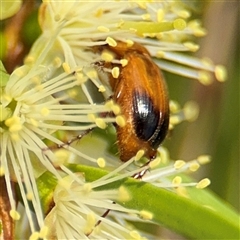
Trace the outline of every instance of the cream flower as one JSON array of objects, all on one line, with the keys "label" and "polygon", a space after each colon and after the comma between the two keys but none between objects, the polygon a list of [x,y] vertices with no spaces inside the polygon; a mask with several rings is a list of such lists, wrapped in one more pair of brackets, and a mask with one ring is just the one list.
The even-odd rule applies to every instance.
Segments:
[{"label": "cream flower", "polygon": [[199,46],[192,42],[192,37],[200,37],[205,35],[206,31],[201,26],[199,20],[188,20],[191,16],[191,12],[186,9],[184,4],[177,1],[131,1],[124,0],[120,1],[109,1],[105,2],[99,1],[80,1],[65,2],[60,4],[56,1],[45,1],[41,7],[40,16],[40,24],[43,32],[26,61],[29,62],[36,61],[36,53],[40,46],[44,47],[47,39],[51,39],[51,43],[59,48],[64,61],[68,63],[71,68],[78,66],[88,66],[92,63],[100,60],[104,57],[99,53],[93,51],[93,47],[104,45],[116,46],[116,41],[126,42],[130,45],[134,42],[142,44],[150,53],[159,67],[164,70],[187,77],[198,80],[204,84],[210,84],[213,80],[213,74],[220,81],[224,81],[226,77],[225,69],[221,66],[215,66],[209,59],[200,59],[183,54],[185,52],[194,52],[198,50]]},{"label": "cream flower", "polygon": [[[142,177],[142,181],[147,182],[159,187],[171,190],[182,196],[188,197],[186,191],[185,187],[188,186],[199,188],[204,188],[209,185],[210,181],[208,179],[204,179],[197,183],[192,182],[188,183],[184,183],[182,179],[178,174],[188,171],[197,171],[201,164],[206,164],[209,160],[209,156],[199,156],[198,158],[187,163],[181,160],[179,160],[174,163],[169,164],[165,167],[156,167],[159,163],[159,159],[154,160],[150,165],[130,172],[128,166],[132,163],[133,159],[104,176],[92,182],[85,182],[84,174],[79,173],[74,175],[68,176],[59,181],[54,191],[53,200],[54,206],[45,219],[46,229],[48,239],[104,239],[108,238],[115,239],[151,239],[155,237],[138,230],[128,222],[147,222],[151,224],[154,214],[143,209],[130,209],[123,207],[125,203],[132,200],[135,196],[128,190],[127,186],[122,185],[111,189],[104,189],[109,183],[113,186],[117,181],[122,180],[126,177],[130,177],[137,174],[137,172],[145,171],[153,166],[155,169],[149,171]],[[161,162],[168,161],[167,150],[161,149]],[[125,170],[127,173],[120,173]]]},{"label": "cream flower", "polygon": [[[16,210],[16,206],[11,187],[11,181],[17,181],[30,222],[31,229],[34,233],[35,229],[29,206],[28,199],[32,202],[37,218],[39,226],[43,227],[43,216],[35,180],[43,172],[47,170],[55,174],[60,179],[61,177],[55,168],[64,168],[65,161],[68,161],[69,157],[62,159],[57,155],[46,145],[45,141],[49,140],[54,143],[62,146],[63,142],[52,134],[58,130],[71,131],[88,130],[98,126],[104,128],[108,122],[115,122],[115,118],[107,118],[103,119],[96,116],[100,113],[114,110],[114,104],[109,102],[101,105],[79,104],[60,104],[67,98],[68,100],[70,96],[62,93],[76,86],[80,85],[84,76],[80,71],[69,74],[64,72],[56,77],[50,77],[51,70],[43,66],[34,69],[27,66],[22,66],[14,71],[11,75],[6,85],[1,92],[1,123],[0,127],[1,149],[1,175],[5,176],[6,183],[12,209],[11,214],[16,221],[20,217]],[[67,145],[70,151],[83,158],[98,165],[97,159],[88,156],[73,148]],[[76,123],[73,127],[68,123]]]}]

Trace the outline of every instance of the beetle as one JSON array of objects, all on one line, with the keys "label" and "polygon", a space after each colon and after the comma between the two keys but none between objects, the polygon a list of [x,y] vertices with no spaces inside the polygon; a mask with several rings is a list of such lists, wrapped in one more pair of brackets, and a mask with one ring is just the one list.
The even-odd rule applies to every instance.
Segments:
[{"label": "beetle", "polygon": [[[113,47],[108,45],[101,47],[110,51],[115,55],[115,59],[126,59],[128,63],[125,67],[120,67],[120,74],[116,79],[109,73],[109,80],[113,93],[112,98],[115,103],[119,105],[121,109],[121,113],[124,117],[126,122],[125,126],[121,127],[116,124],[117,142],[119,150],[120,158],[124,162],[135,156],[139,150],[144,150],[144,156],[151,160],[156,157],[157,149],[166,136],[168,131],[169,119],[169,105],[168,94],[164,78],[160,69],[154,62],[146,48],[140,44],[136,43],[129,47],[126,42],[117,42],[117,46]],[[106,67],[113,67],[116,65],[112,63],[106,63]]]}]

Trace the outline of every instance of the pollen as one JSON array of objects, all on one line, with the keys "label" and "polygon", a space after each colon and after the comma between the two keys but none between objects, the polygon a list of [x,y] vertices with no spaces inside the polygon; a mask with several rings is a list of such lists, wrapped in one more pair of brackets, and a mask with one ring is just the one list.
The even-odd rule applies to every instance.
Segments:
[{"label": "pollen", "polygon": [[32,56],[29,55],[25,58],[24,63],[27,64],[33,64],[31,63],[35,62],[35,58]]},{"label": "pollen", "polygon": [[97,10],[95,14],[95,17],[99,18],[100,17],[103,15],[103,9],[101,8]]},{"label": "pollen", "polygon": [[130,236],[134,239],[132,240],[137,239],[137,240],[141,239],[141,237],[139,233],[136,231],[134,230],[130,232]]},{"label": "pollen", "polygon": [[115,119],[118,126],[123,127],[126,125],[126,121],[124,117],[125,116],[120,116],[122,115],[118,116],[117,115],[116,119]]},{"label": "pollen", "polygon": [[217,65],[215,68],[215,75],[216,79],[220,82],[225,82],[227,78],[227,72],[225,67],[221,65]]},{"label": "pollen", "polygon": [[188,51],[195,52],[199,49],[199,45],[196,44],[192,42],[186,42],[182,44],[190,50]]},{"label": "pollen", "polygon": [[130,201],[132,197],[131,196],[128,190],[124,186],[120,186],[118,192],[118,200],[121,202],[125,202]]},{"label": "pollen", "polygon": [[66,73],[69,74],[72,72],[70,67],[68,63],[64,62],[62,65],[63,68]]},{"label": "pollen", "polygon": [[198,72],[198,76],[199,82],[200,82],[204,85],[210,85],[213,81],[213,80],[208,72],[204,71],[200,71]]},{"label": "pollen", "polygon": [[61,58],[57,57],[55,58],[53,63],[56,68],[58,68],[62,65],[62,61]]},{"label": "pollen", "polygon": [[180,196],[187,198],[189,197],[188,192],[187,194],[187,189],[185,188],[186,187],[180,186],[176,188],[176,193]]},{"label": "pollen", "polygon": [[19,220],[20,219],[20,215],[17,211],[12,209],[11,211],[10,209],[10,216],[11,216],[13,220]]},{"label": "pollen", "polygon": [[147,14],[142,14],[141,17],[143,20],[150,20],[151,18],[150,14],[146,13]]},{"label": "pollen", "polygon": [[172,115],[174,116],[170,116],[170,124],[175,125],[179,124],[182,120],[180,116],[176,115]]},{"label": "pollen", "polygon": [[59,166],[62,165],[69,160],[70,154],[70,152],[65,149],[60,149],[55,152],[55,157],[53,162],[55,166]]},{"label": "pollen", "polygon": [[99,92],[105,92],[106,90],[106,88],[102,85],[100,85],[98,89]]},{"label": "pollen", "polygon": [[87,183],[83,185],[83,189],[85,194],[87,194],[91,192],[92,190],[92,184],[91,183]]},{"label": "pollen", "polygon": [[115,115],[116,115],[120,114],[121,110],[120,106],[119,106],[115,104],[111,107],[111,109]]},{"label": "pollen", "polygon": [[176,162],[175,160],[174,167],[176,170],[183,168],[182,167],[187,163],[185,161],[181,160],[177,160]]},{"label": "pollen", "polygon": [[149,167],[152,169],[156,168],[160,163],[161,162],[161,158],[159,157],[155,158],[154,160],[149,163]]},{"label": "pollen", "polygon": [[2,104],[6,102],[6,103],[10,103],[12,101],[12,97],[11,96],[6,94],[2,94],[1,99]]},{"label": "pollen", "polygon": [[9,128],[9,130],[11,133],[15,133],[21,130],[22,129],[22,125],[19,117],[15,116],[14,116],[10,118],[8,118],[5,122],[6,126],[10,127]]},{"label": "pollen", "polygon": [[43,239],[46,238],[49,231],[49,228],[47,226],[43,226],[40,231],[39,236],[39,237]]},{"label": "pollen", "polygon": [[104,26],[101,26],[97,27],[97,29],[98,31],[106,33],[110,31],[109,28],[108,28]]},{"label": "pollen", "polygon": [[174,187],[179,186],[182,182],[182,178],[180,176],[176,176],[172,181],[172,183]]},{"label": "pollen", "polygon": [[33,201],[34,196],[32,191],[30,192],[28,192],[27,195],[27,199],[31,201],[32,199]]},{"label": "pollen", "polygon": [[129,47],[133,46],[134,42],[132,40],[128,39],[129,40],[126,40],[127,47]]},{"label": "pollen", "polygon": [[114,103],[112,99],[108,100],[105,104],[106,108],[109,108],[111,110],[114,105]]},{"label": "pollen", "polygon": [[184,115],[186,119],[186,120],[190,121],[194,121],[198,118],[199,112],[199,107],[197,103],[193,101],[190,101],[185,104],[183,109]]},{"label": "pollen", "polygon": [[190,164],[189,169],[191,172],[194,172],[198,170],[200,166],[197,162],[194,162]]},{"label": "pollen", "polygon": [[87,213],[86,225],[84,229],[84,232],[86,235],[90,233],[94,227],[96,222],[96,220],[95,216],[93,212],[92,212],[88,214]]},{"label": "pollen", "polygon": [[39,124],[35,119],[31,118],[30,117],[29,121],[34,127],[38,127],[39,125]]},{"label": "pollen", "polygon": [[102,118],[96,118],[95,121],[96,124],[99,128],[104,129],[108,126],[107,125]]},{"label": "pollen", "polygon": [[108,46],[116,47],[117,46],[117,42],[112,38],[111,37],[107,37],[106,42],[108,44],[110,45]]},{"label": "pollen", "polygon": [[144,156],[145,152],[144,150],[139,150],[135,156],[135,161],[138,161],[139,160]]},{"label": "pollen", "polygon": [[39,232],[33,232],[29,238],[29,240],[37,240],[41,237],[40,236]]},{"label": "pollen", "polygon": [[97,161],[97,163],[100,168],[104,168],[106,166],[106,162],[104,158],[98,158]]},{"label": "pollen", "polygon": [[50,110],[48,108],[44,107],[45,108],[42,108],[40,112],[42,116],[46,116],[45,117],[49,115],[50,114]]},{"label": "pollen", "polygon": [[164,10],[160,8],[160,9],[157,10],[157,22],[162,22],[164,19],[165,13],[164,15]]},{"label": "pollen", "polygon": [[114,57],[114,56],[111,52],[107,51],[103,51],[101,55],[101,59],[104,61],[109,62],[113,61]]},{"label": "pollen", "polygon": [[183,9],[177,12],[178,13],[178,17],[179,16],[186,19],[187,17],[188,19],[191,15],[192,14],[188,11],[184,9],[183,11]]},{"label": "pollen", "polygon": [[120,71],[119,67],[114,67],[111,72],[113,77],[114,78],[118,78],[119,77]]},{"label": "pollen", "polygon": [[66,178],[62,178],[58,180],[58,185],[64,188],[65,189],[69,189],[71,185],[70,179]]},{"label": "pollen", "polygon": [[1,165],[0,168],[0,177],[4,175],[5,173],[5,171],[3,167]]},{"label": "pollen", "polygon": [[91,122],[95,122],[96,118],[97,117],[93,114],[88,114],[88,116],[87,114],[88,118]]},{"label": "pollen", "polygon": [[41,78],[38,76],[33,76],[35,77],[31,78],[32,83],[37,84],[35,85],[40,85],[41,83]]},{"label": "pollen", "polygon": [[72,98],[75,98],[78,94],[79,93],[75,90],[77,89],[71,89],[67,91],[68,96]]},{"label": "pollen", "polygon": [[159,51],[156,53],[156,57],[159,58],[164,58],[165,54],[165,52],[163,51]]},{"label": "pollen", "polygon": [[175,112],[179,111],[180,107],[179,103],[177,101],[171,100],[170,99],[169,108],[170,106],[170,111],[173,113],[177,113]]},{"label": "pollen", "polygon": [[194,31],[194,36],[198,37],[202,37],[206,35],[207,33],[208,32],[204,29],[199,29],[201,28],[197,29]]},{"label": "pollen", "polygon": [[11,139],[15,141],[19,141],[20,139],[20,137],[18,133],[11,133]]},{"label": "pollen", "polygon": [[166,148],[161,147],[159,151],[160,153],[161,162],[165,164],[166,163],[168,162],[169,158],[169,153]]},{"label": "pollen", "polygon": [[210,185],[211,182],[210,181],[208,178],[204,178],[206,179],[203,179],[199,182],[198,183],[196,186],[196,188],[201,189],[205,188]]},{"label": "pollen", "polygon": [[140,218],[146,220],[152,220],[153,218],[153,213],[150,212],[145,210],[141,210],[143,211],[140,211]]},{"label": "pollen", "polygon": [[75,75],[78,81],[79,86],[80,85],[88,80],[88,77],[82,74],[82,72],[77,72]]},{"label": "pollen", "polygon": [[128,64],[128,60],[126,59],[121,59],[120,62],[122,66],[123,67],[124,67]]},{"label": "pollen", "polygon": [[198,162],[202,165],[209,163],[211,160],[210,156],[208,155],[200,155],[197,159]]},{"label": "pollen", "polygon": [[147,5],[147,1],[137,1],[138,6],[143,9],[146,9]]},{"label": "pollen", "polygon": [[18,68],[14,71],[14,75],[15,74],[20,78],[24,77],[26,74],[26,68]]}]

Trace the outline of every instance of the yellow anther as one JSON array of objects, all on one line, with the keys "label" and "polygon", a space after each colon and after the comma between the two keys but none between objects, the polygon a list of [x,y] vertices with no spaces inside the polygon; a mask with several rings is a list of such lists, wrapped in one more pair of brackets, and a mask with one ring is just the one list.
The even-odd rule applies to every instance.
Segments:
[{"label": "yellow anther", "polygon": [[198,72],[198,76],[199,82],[200,82],[204,85],[210,85],[213,81],[213,80],[208,72],[204,71],[200,71]]},{"label": "yellow anther", "polygon": [[186,162],[182,160],[178,160],[176,161],[175,161],[174,165],[175,169],[179,169],[183,167],[186,163]]},{"label": "yellow anther", "polygon": [[118,126],[123,127],[126,125],[126,121],[124,117],[125,116],[120,116],[122,115],[116,117],[116,122]]},{"label": "yellow anther", "polygon": [[180,176],[176,176],[172,181],[173,186],[179,186],[182,182],[182,178]]},{"label": "yellow anther", "polygon": [[131,200],[132,197],[131,196],[129,192],[126,187],[122,186],[121,185],[118,191],[118,200],[122,202],[126,202]]},{"label": "yellow anther", "polygon": [[161,162],[161,158],[159,157],[156,158],[149,163],[149,167],[152,169],[157,167],[160,163]]},{"label": "yellow anther", "polygon": [[42,116],[48,116],[50,114],[50,110],[48,108],[44,107],[45,108],[42,108],[40,112]]},{"label": "yellow anther", "polygon": [[179,111],[180,107],[179,103],[173,100],[170,100],[169,107],[170,105],[170,111],[173,113],[177,113],[175,112]]},{"label": "yellow anther", "polygon": [[98,31],[103,32],[105,33],[110,31],[109,28],[108,28],[104,26],[99,26],[97,29]]},{"label": "yellow anther", "polygon": [[106,162],[104,158],[98,158],[97,161],[97,163],[100,168],[104,168],[106,166]]},{"label": "yellow anther", "polygon": [[192,42],[184,42],[186,43],[182,44],[190,50],[188,51],[195,52],[199,49],[199,45],[196,44]]},{"label": "yellow anther", "polygon": [[96,118],[95,121],[96,124],[99,128],[104,129],[108,126],[107,125],[103,119],[101,118]]},{"label": "yellow anther", "polygon": [[207,178],[206,178],[204,179],[203,179],[199,182],[198,183],[196,186],[196,188],[201,189],[205,188],[210,185],[211,181]]},{"label": "yellow anther", "polygon": [[220,82],[225,82],[227,78],[227,71],[225,67],[221,65],[217,65],[215,68],[215,75],[216,79]]},{"label": "yellow anther", "polygon": [[164,15],[164,10],[161,8],[157,10],[157,22],[162,22],[164,18],[165,14]]},{"label": "yellow anther", "polygon": [[105,92],[106,90],[106,88],[102,85],[100,85],[98,89],[99,92]]},{"label": "yellow anther", "polygon": [[144,156],[145,152],[144,150],[139,150],[135,156],[135,161],[138,161],[139,160]]},{"label": "yellow anther", "polygon": [[10,209],[10,216],[11,216],[13,220],[19,220],[20,219],[20,215],[17,211],[12,209],[11,211]]},{"label": "yellow anther", "polygon": [[64,62],[62,65],[63,68],[66,73],[70,74],[72,72],[70,67],[68,63]]},{"label": "yellow anther", "polygon": [[141,210],[143,211],[140,211],[140,218],[141,218],[145,220],[149,220],[153,219],[153,213],[150,212],[145,210]]},{"label": "yellow anther", "polygon": [[190,164],[189,169],[190,171],[194,172],[198,170],[200,166],[197,162],[194,162]]},{"label": "yellow anther", "polygon": [[111,37],[107,37],[106,42],[109,46],[116,47],[117,46],[117,42],[112,38]]},{"label": "yellow anther", "polygon": [[120,62],[122,66],[123,67],[124,67],[128,64],[128,60],[126,59],[121,59]]},{"label": "yellow anther", "polygon": [[200,155],[197,159],[198,162],[202,165],[209,163],[211,160],[210,156],[208,155]]},{"label": "yellow anther", "polygon": [[101,55],[101,59],[107,62],[111,62],[114,58],[114,56],[111,52],[107,51],[103,51]]},{"label": "yellow anther", "polygon": [[118,78],[119,77],[120,71],[119,67],[114,67],[111,72],[113,77],[114,78]]}]

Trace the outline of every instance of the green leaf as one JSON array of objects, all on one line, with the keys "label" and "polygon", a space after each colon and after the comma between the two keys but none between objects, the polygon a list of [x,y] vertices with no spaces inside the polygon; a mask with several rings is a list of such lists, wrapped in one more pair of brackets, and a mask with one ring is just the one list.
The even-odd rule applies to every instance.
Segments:
[{"label": "green leaf", "polygon": [[[196,239],[239,239],[240,230],[239,227],[239,216],[229,207],[210,192],[204,189],[189,189],[189,198],[180,196],[175,193],[165,189],[154,186],[136,179],[128,178],[129,179],[124,179],[108,184],[101,188],[108,189],[119,188],[119,186],[124,185],[133,197],[130,201],[124,203],[118,202],[127,208],[139,210],[144,210],[152,213],[153,217],[152,221],[160,225],[163,225],[171,229],[188,237]],[[75,165],[73,164],[68,167],[75,172],[84,172],[87,181],[93,181],[107,174],[107,171],[96,168],[85,166]],[[50,173],[45,173],[49,176],[44,175],[38,179],[38,182],[46,182],[39,187],[45,190],[40,189],[40,196],[43,191],[45,194],[43,203],[48,206],[46,193],[49,192],[50,197],[57,180]]]}]

